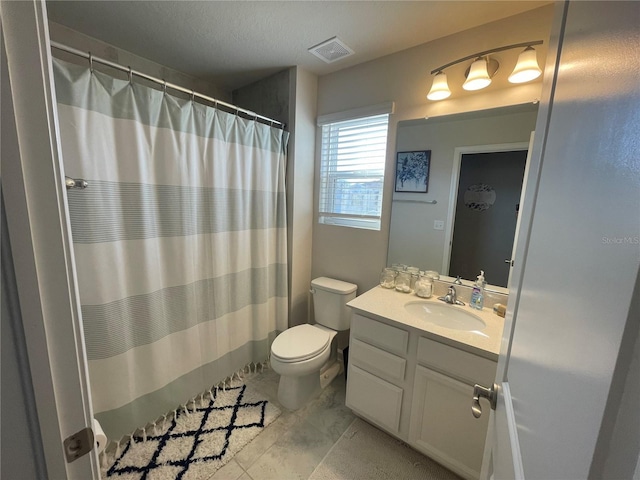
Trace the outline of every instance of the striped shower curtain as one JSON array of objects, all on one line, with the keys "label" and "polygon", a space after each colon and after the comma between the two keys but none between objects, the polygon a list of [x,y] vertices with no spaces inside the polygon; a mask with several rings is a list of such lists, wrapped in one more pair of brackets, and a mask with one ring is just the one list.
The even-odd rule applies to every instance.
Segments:
[{"label": "striped shower curtain", "polygon": [[118,438],[172,410],[247,365],[267,359],[272,339],[287,326],[286,211],[284,185],[287,132],[131,82],[55,59],[54,67],[62,149],[66,175],[87,180],[88,189],[67,191],[94,410],[108,437]]}]

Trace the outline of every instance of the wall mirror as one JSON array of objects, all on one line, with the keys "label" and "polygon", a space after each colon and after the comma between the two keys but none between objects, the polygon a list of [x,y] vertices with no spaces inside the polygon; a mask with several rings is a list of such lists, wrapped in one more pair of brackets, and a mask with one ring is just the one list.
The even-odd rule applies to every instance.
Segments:
[{"label": "wall mirror", "polygon": [[488,284],[506,288],[511,267],[513,240],[518,216],[520,194],[526,166],[526,154],[537,115],[537,105],[527,104],[473,112],[399,122],[397,130],[396,152],[431,150],[428,192],[424,193],[393,192],[387,264],[397,263],[416,266],[423,270],[436,270],[444,276],[460,276],[467,281],[474,281],[480,269],[484,269]]}]

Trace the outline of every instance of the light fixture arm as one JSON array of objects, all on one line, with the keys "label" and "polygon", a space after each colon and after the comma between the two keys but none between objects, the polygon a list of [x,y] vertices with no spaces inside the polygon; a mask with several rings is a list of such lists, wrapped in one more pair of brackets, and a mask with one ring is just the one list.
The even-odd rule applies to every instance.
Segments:
[{"label": "light fixture arm", "polygon": [[432,75],[436,73],[441,72],[445,69],[462,62],[484,56],[489,54],[512,49],[516,48],[529,47],[537,45],[543,44],[542,40],[536,41],[519,43],[491,49],[470,55],[467,56],[454,61],[437,68],[431,71]]}]

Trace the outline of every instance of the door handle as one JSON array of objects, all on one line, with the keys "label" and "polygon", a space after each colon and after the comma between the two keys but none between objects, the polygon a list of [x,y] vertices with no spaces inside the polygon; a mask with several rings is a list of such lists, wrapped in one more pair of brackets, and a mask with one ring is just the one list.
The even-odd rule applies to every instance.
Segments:
[{"label": "door handle", "polygon": [[472,405],[471,409],[472,413],[475,418],[480,418],[482,414],[482,408],[480,402],[480,398],[486,398],[490,403],[491,409],[495,410],[497,402],[497,392],[498,386],[494,383],[491,388],[488,388],[478,384],[475,384],[474,387]]},{"label": "door handle", "polygon": [[512,268],[514,265],[514,260],[509,259],[505,259],[504,262],[505,263],[509,264]]}]

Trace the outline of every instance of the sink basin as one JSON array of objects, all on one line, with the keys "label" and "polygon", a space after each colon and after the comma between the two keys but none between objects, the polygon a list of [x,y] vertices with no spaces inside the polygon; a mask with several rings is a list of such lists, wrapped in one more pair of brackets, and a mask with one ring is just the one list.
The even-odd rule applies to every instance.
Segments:
[{"label": "sink basin", "polygon": [[426,322],[450,329],[465,331],[481,331],[487,326],[482,319],[471,313],[456,307],[450,305],[431,302],[416,301],[405,304],[405,309],[413,316]]}]

